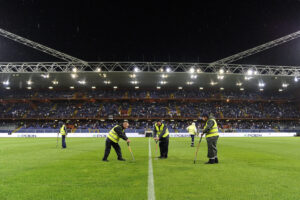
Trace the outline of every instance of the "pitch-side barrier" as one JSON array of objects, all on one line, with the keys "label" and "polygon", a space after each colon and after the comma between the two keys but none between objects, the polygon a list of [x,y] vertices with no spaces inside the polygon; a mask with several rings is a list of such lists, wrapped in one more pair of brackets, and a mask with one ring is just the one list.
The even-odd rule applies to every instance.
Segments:
[{"label": "pitch-side barrier", "polygon": [[[296,132],[275,132],[277,133],[271,132],[256,133],[246,132],[233,132],[231,133],[220,133],[220,137],[292,137],[296,135]],[[1,132],[0,137],[16,138],[18,137],[29,138],[33,138],[37,137],[42,138],[53,137],[57,137],[57,133],[15,133],[11,135],[6,134]],[[93,137],[100,138],[107,137],[105,136],[109,133],[71,133],[66,137],[75,137],[73,138],[80,137]],[[189,137],[191,136],[187,133],[170,133],[170,137]],[[145,134],[133,133],[127,133],[125,134],[129,137],[145,137]]]}]

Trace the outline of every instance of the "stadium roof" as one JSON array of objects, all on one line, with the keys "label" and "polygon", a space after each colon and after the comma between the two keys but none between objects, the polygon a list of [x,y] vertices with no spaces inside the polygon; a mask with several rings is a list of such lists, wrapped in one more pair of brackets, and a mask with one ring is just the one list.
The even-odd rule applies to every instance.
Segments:
[{"label": "stadium roof", "polygon": [[158,89],[176,89],[180,88],[187,89],[209,89],[211,88],[223,90],[255,90],[274,91],[285,90],[291,92],[296,91],[300,85],[298,82],[300,67],[268,66],[236,65],[226,65],[208,66],[208,64],[182,63],[90,63],[90,66],[70,65],[70,63],[47,63],[28,63],[24,65],[11,63],[10,65],[1,63],[0,66],[0,80],[2,84],[2,88],[15,89],[25,89],[28,87],[32,89],[46,89],[50,87],[53,89],[66,89],[72,87],[75,89],[100,88],[121,88]]}]

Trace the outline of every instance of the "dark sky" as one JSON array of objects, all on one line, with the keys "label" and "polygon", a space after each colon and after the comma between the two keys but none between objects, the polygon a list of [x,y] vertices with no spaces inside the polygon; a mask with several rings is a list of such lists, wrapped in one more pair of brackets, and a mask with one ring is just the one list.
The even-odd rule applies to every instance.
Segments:
[{"label": "dark sky", "polygon": [[[300,0],[265,1],[261,0],[217,1],[181,1],[177,3],[173,1],[130,1],[111,1],[89,0],[80,1],[30,0],[0,0],[0,27],[19,35],[82,59],[90,61],[163,61],[194,62],[211,62],[269,41],[300,30]],[[239,63],[286,65],[300,65],[300,38],[267,51],[237,62]],[[23,46],[0,36],[0,61],[57,61],[57,59]]]}]

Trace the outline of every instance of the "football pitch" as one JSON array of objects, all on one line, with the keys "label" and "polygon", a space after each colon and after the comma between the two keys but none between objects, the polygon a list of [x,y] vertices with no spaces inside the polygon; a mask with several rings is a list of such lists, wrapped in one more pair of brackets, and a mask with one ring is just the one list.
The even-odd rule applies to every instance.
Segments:
[{"label": "football pitch", "polygon": [[[153,195],[157,200],[184,199],[182,200],[198,199],[213,200],[220,199],[225,200],[241,199],[300,200],[300,138],[220,138],[218,143],[220,164],[205,165],[207,149],[205,139],[201,144],[197,164],[192,164],[196,148],[190,147],[190,138],[170,138],[169,158],[164,160],[154,158],[155,154],[155,144],[151,139],[151,157],[153,173],[149,169],[149,138],[132,138],[131,146],[136,161],[131,160],[131,155],[124,140],[119,142],[126,162],[117,161],[113,147],[107,163],[101,161],[104,152],[105,138],[67,138],[67,149],[56,148],[56,138],[0,138],[0,200],[71,200],[75,199],[84,200],[108,199],[113,200],[126,199],[147,200]],[[147,182],[153,177],[153,184]]]}]

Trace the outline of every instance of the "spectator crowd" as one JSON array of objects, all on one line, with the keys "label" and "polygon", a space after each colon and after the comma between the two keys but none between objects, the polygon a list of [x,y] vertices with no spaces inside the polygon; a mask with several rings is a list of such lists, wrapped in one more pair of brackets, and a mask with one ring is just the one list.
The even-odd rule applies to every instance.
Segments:
[{"label": "spectator crowd", "polygon": [[[287,120],[292,124],[284,123],[293,126],[297,126],[300,113],[298,104],[294,101],[292,97],[279,94],[269,94],[238,92],[195,91],[175,90],[152,90],[148,91],[142,90],[103,90],[101,91],[95,90],[89,91],[22,91],[18,92],[2,91],[0,106],[0,117],[3,120],[13,119],[23,123],[25,127],[54,127],[57,121],[63,119],[70,119],[79,128],[110,128],[114,123],[107,119],[122,118],[140,119],[132,122],[132,127],[145,129],[153,126],[155,119],[162,118],[167,119],[170,127],[174,129],[182,129],[189,123],[188,119],[200,120],[202,113],[213,114],[220,122],[220,126],[229,129],[266,129],[279,127],[277,120],[285,121]],[[25,121],[29,119],[34,120],[31,122]],[[96,119],[103,119],[103,122]]]}]

